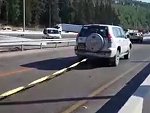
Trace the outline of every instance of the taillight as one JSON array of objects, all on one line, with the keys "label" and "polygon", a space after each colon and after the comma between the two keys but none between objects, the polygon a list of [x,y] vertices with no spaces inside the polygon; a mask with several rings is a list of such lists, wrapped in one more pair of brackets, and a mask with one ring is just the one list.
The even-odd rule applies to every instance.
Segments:
[{"label": "taillight", "polygon": [[109,33],[108,36],[108,42],[112,43],[110,42],[112,42],[112,37]]}]

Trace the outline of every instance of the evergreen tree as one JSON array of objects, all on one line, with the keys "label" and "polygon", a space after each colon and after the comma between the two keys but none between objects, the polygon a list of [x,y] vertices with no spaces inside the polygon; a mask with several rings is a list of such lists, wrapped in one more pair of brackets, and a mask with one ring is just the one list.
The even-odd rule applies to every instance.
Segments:
[{"label": "evergreen tree", "polygon": [[20,0],[12,0],[14,1],[10,0],[7,0],[8,6],[8,21],[13,24],[14,24],[14,25],[18,23],[20,14],[21,14],[21,11],[19,10],[20,8],[20,4],[19,6]]}]

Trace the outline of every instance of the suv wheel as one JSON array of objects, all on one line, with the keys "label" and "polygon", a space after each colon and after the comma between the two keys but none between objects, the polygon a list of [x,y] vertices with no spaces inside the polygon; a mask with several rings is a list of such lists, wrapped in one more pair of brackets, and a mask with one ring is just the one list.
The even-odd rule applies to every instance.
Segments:
[{"label": "suv wheel", "polygon": [[130,59],[130,51],[129,49],[127,55],[124,56],[124,59]]},{"label": "suv wheel", "polygon": [[118,49],[116,55],[112,58],[111,63],[113,66],[118,66],[119,65],[120,57],[120,53]]}]

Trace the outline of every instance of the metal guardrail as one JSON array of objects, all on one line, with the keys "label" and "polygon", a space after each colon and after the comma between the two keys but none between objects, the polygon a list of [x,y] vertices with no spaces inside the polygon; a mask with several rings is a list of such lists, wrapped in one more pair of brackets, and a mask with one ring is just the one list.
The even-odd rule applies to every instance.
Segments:
[{"label": "metal guardrail", "polygon": [[75,39],[35,39],[33,40],[1,40],[0,43],[0,47],[7,47],[20,46],[22,51],[24,50],[24,46],[40,46],[40,50],[41,49],[45,46],[52,44],[56,45],[55,46],[55,48],[59,46],[57,45],[61,43],[66,43],[66,46],[70,46],[70,42],[71,43],[75,42]]},{"label": "metal guardrail", "polygon": [[149,37],[150,36],[150,32],[149,34],[144,34],[145,37]]},{"label": "metal guardrail", "polygon": [[23,40],[19,40],[15,39],[17,40],[0,40],[0,45],[4,43],[13,43],[26,42],[64,42],[75,41],[75,39],[37,39]]}]

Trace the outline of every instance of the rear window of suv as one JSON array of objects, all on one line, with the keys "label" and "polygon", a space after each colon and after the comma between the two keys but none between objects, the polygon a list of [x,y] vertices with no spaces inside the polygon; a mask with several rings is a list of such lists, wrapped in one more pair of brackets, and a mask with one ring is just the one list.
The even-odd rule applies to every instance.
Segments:
[{"label": "rear window of suv", "polygon": [[80,37],[87,37],[93,33],[97,33],[101,35],[101,36],[105,38],[108,37],[108,27],[106,26],[84,26],[81,30],[79,34]]}]

